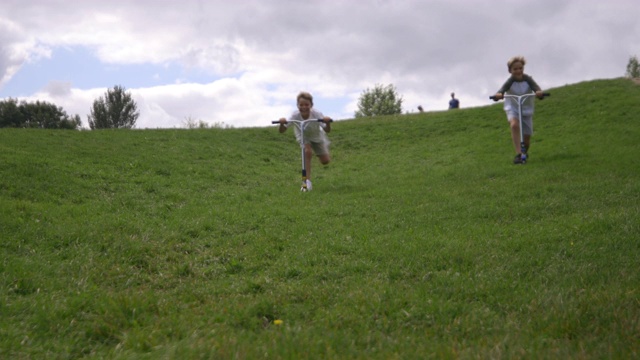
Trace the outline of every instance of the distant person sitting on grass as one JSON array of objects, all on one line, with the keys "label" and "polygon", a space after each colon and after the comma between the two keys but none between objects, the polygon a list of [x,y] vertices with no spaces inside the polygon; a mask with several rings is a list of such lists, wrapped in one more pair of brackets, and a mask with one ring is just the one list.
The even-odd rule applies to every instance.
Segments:
[{"label": "distant person sitting on grass", "polygon": [[[297,106],[298,110],[293,112],[288,120],[322,120],[322,122],[316,121],[304,127],[304,157],[306,174],[307,180],[306,179],[307,190],[312,190],[311,175],[311,160],[314,152],[316,154],[323,165],[327,165],[330,161],[329,146],[330,142],[326,134],[331,131],[331,119],[325,116],[319,111],[313,109],[313,98],[311,94],[307,92],[300,92],[297,97]],[[286,118],[280,118],[279,132],[284,133],[287,129],[289,125]],[[294,126],[296,139],[299,143],[303,137],[299,126]]]},{"label": "distant person sitting on grass", "polygon": [[451,94],[451,99],[449,102],[449,109],[458,109],[460,104],[458,99],[455,98],[455,94],[453,91]]},{"label": "distant person sitting on grass", "polygon": [[[526,99],[521,107],[523,113],[519,115],[518,101],[512,98],[507,98],[504,103],[504,108],[510,127],[513,145],[516,153],[513,164],[522,164],[522,152],[520,144],[520,125],[519,116],[522,115],[522,130],[525,152],[528,153],[533,132],[533,123],[534,103],[533,98]],[[541,89],[531,76],[524,73],[524,68],[526,61],[524,57],[520,56],[510,58],[508,62],[508,70],[511,75],[498,91],[493,97],[496,101],[502,99],[504,94],[515,95],[522,95],[534,92],[537,97],[541,99],[545,96]]]},{"label": "distant person sitting on grass", "polygon": [[424,112],[424,110],[422,106],[420,105],[417,107],[420,113]]}]

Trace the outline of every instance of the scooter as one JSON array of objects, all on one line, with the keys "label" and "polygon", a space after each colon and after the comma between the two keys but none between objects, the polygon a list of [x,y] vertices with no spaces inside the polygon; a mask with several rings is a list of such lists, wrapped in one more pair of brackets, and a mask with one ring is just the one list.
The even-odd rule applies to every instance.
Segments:
[{"label": "scooter", "polygon": [[[302,162],[302,185],[300,191],[304,192],[308,192],[307,184],[307,180],[308,180],[305,162],[305,157],[304,134],[304,129],[310,124],[314,122],[324,122],[324,119],[309,119],[307,120],[287,120],[286,124],[287,123],[292,123],[299,128],[301,136],[300,137],[301,156]],[[272,121],[272,124],[280,124],[280,121],[276,120],[277,121]],[[329,122],[334,122],[331,118]]]},{"label": "scooter", "polygon": [[[529,94],[518,95],[504,94],[502,98],[510,98],[515,99],[518,104],[519,125],[521,154],[522,164],[526,164],[527,158],[527,149],[525,145],[524,138],[522,123],[522,104],[530,97],[536,96],[536,93],[527,93]],[[499,101],[499,99],[496,99],[495,96],[490,96],[490,100]],[[543,93],[543,98],[552,95],[549,93]]]}]

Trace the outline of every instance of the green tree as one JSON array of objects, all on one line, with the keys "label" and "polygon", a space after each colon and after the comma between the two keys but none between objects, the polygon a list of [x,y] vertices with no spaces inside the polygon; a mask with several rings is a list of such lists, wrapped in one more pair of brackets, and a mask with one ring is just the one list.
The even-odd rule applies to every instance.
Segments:
[{"label": "green tree", "polygon": [[4,128],[9,127],[21,127],[24,122],[24,116],[20,109],[20,105],[17,99],[10,98],[6,100],[0,101],[0,127]]},{"label": "green tree", "polygon": [[402,97],[397,92],[395,87],[391,84],[384,86],[378,84],[372,89],[367,88],[361,95],[358,102],[358,109],[355,113],[356,118],[383,115],[402,114]]},{"label": "green tree", "polygon": [[640,78],[640,64],[638,60],[637,56],[631,56],[629,60],[627,67],[626,76],[630,78]]},{"label": "green tree", "polygon": [[124,87],[116,85],[113,89],[108,89],[104,96],[94,101],[88,120],[91,129],[120,128],[125,128],[129,129],[134,127],[139,115],[136,104],[133,100],[130,93],[126,91]]},{"label": "green tree", "polygon": [[80,127],[81,123],[79,115],[69,116],[62,108],[50,103],[38,101],[34,103],[28,103],[24,102],[20,104],[20,109],[24,117],[23,127],[34,128],[61,129],[76,129]]},{"label": "green tree", "polygon": [[34,103],[29,103],[25,101],[19,102],[15,99],[10,98],[0,102],[0,127],[36,128],[59,129],[68,129],[75,130],[79,128],[81,124],[80,115],[69,116],[62,108],[50,103],[42,101],[37,101]]}]

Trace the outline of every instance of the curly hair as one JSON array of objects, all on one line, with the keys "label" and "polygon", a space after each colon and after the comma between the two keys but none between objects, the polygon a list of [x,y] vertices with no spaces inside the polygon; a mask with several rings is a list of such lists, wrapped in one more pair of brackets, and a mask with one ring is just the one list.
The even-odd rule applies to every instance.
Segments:
[{"label": "curly hair", "polygon": [[308,100],[311,104],[312,106],[313,104],[313,97],[310,93],[302,91],[302,92],[299,93],[296,99],[298,103],[299,102],[301,98],[302,99]]},{"label": "curly hair", "polygon": [[509,72],[510,71],[514,63],[518,62],[522,63],[523,67],[526,63],[526,61],[524,57],[522,56],[515,56],[511,58],[510,58],[507,63]]}]

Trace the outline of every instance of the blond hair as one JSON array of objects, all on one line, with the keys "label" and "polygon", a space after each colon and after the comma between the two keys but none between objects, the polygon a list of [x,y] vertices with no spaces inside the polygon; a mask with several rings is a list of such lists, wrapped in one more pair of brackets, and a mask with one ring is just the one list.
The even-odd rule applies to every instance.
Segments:
[{"label": "blond hair", "polygon": [[518,62],[522,63],[523,67],[526,63],[526,61],[524,57],[522,56],[515,56],[511,58],[510,58],[507,63],[508,67],[508,70],[511,71],[511,69],[514,63]]},{"label": "blond hair", "polygon": [[308,100],[311,104],[312,106],[313,104],[313,97],[310,93],[302,91],[302,92],[299,93],[297,97],[297,102],[299,102],[301,98],[302,99]]}]

